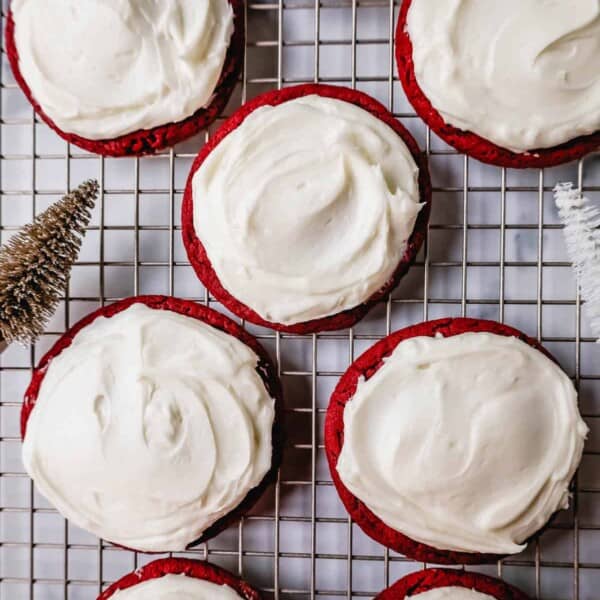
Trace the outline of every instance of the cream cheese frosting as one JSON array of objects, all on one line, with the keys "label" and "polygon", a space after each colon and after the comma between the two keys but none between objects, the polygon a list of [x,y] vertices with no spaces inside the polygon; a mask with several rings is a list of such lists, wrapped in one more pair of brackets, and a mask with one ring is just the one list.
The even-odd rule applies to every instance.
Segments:
[{"label": "cream cheese frosting", "polygon": [[421,207],[419,203],[418,168],[404,141],[386,124],[367,111],[345,101],[313,95],[309,95],[274,106],[262,106],[254,111],[213,149],[193,177],[194,228],[223,287],[236,298],[268,321],[290,325],[332,315],[361,304],[386,284],[401,260]]},{"label": "cream cheese frosting", "polygon": [[70,521],[100,537],[127,547],[148,551],[181,551],[217,520],[235,509],[253,487],[257,486],[271,467],[274,403],[256,369],[259,357],[240,340],[193,318],[165,310],[154,310],[142,304],[135,304],[110,318],[100,317],[78,332],[70,345],[50,362],[29,420],[23,446],[23,463],[41,493]]},{"label": "cream cheese frosting", "polygon": [[229,586],[216,584],[212,582],[184,575],[168,574],[161,577],[144,581],[136,585],[117,592],[111,597],[115,600],[238,600],[242,598]]},{"label": "cream cheese frosting", "polygon": [[455,586],[449,586],[447,587],[437,588],[413,595],[404,597],[405,599],[412,598],[416,598],[419,600],[497,600],[492,596],[467,588]]},{"label": "cream cheese frosting", "polygon": [[507,554],[521,552],[527,539],[542,528],[557,509],[568,507],[570,482],[581,459],[587,428],[578,411],[576,390],[567,375],[548,357],[516,338],[480,332],[447,337],[418,337],[402,341],[370,380],[360,379],[355,393],[344,409],[344,441],[336,469],[344,485],[387,525],[417,541],[439,549],[468,552]]},{"label": "cream cheese frosting", "polygon": [[506,0],[502,2],[482,2],[478,0],[413,0],[407,16],[407,30],[413,46],[414,69],[417,82],[434,107],[448,124],[476,133],[500,146],[518,153],[556,146],[582,135],[590,134],[600,130],[600,73],[597,68],[597,58],[600,54],[600,5],[597,0],[550,1],[546,0]]},{"label": "cream cheese frosting", "polygon": [[11,9],[15,24],[15,38],[20,70],[36,101],[61,130],[90,139],[106,139],[183,120],[210,103],[221,74],[233,29],[233,11],[227,0],[134,0],[12,0]]}]

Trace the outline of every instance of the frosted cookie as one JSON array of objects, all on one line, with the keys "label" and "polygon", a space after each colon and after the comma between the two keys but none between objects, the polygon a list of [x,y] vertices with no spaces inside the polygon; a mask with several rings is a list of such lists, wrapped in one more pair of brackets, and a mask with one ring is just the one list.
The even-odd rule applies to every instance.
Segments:
[{"label": "frosted cookie", "polygon": [[136,155],[152,153],[190,137],[212,122],[224,108],[237,81],[243,57],[244,41],[243,0],[158,1],[151,0],[111,2],[106,0],[12,0],[7,20],[6,35],[7,54],[16,80],[42,119],[64,139],[91,152],[113,156]]},{"label": "frosted cookie", "polygon": [[596,65],[596,58],[600,52],[600,7],[596,1],[547,2],[543,0],[513,0],[491,3],[469,0],[442,2],[438,0],[403,0],[396,35],[396,51],[400,78],[407,96],[418,114],[443,140],[457,149],[484,162],[512,168],[545,167],[575,160],[597,149],[600,144],[600,77]]},{"label": "frosted cookie", "polygon": [[128,548],[149,552],[180,551],[221,531],[251,507],[273,477],[279,461],[281,443],[277,416],[280,388],[271,361],[256,340],[223,315],[192,302],[159,296],[144,296],[125,300],[90,314],[62,336],[35,369],[22,411],[23,463],[39,491],[70,521],[95,535]]},{"label": "frosted cookie", "polygon": [[426,569],[406,576],[379,594],[375,600],[406,600],[410,599],[421,600],[529,600],[528,596],[516,588],[498,579],[478,573],[444,569]]},{"label": "frosted cookie", "polygon": [[261,596],[245,582],[223,569],[201,561],[178,558],[170,558],[153,561],[125,576],[113,584],[100,595],[98,600],[171,600],[175,598],[189,600],[260,600]]},{"label": "frosted cookie", "polygon": [[221,127],[196,158],[189,177],[182,208],[182,234],[190,262],[209,292],[232,312],[250,322],[286,332],[303,333],[351,327],[398,283],[415,257],[425,237],[430,208],[430,185],[426,161],[409,133],[382,105],[359,91],[325,85],[303,85],[263,94],[242,107]]},{"label": "frosted cookie", "polygon": [[555,512],[568,506],[569,486],[582,455],[587,428],[578,411],[576,391],[570,379],[541,346],[518,331],[495,322],[471,319],[447,319],[424,323],[398,331],[367,350],[344,374],[331,397],[325,425],[325,444],[332,477],[347,510],[364,531],[380,543],[419,561],[441,564],[488,562],[523,550],[529,539],[543,528]]}]

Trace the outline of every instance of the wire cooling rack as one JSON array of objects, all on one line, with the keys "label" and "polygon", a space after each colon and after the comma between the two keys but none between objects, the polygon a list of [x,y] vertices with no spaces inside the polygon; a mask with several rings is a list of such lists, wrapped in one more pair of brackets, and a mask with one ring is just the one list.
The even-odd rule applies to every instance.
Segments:
[{"label": "wire cooling rack", "polygon": [[[244,576],[270,598],[344,598],[371,597],[402,575],[424,567],[371,542],[348,518],[331,483],[322,442],[323,417],[331,390],[351,360],[389,331],[427,318],[464,315],[498,319],[518,327],[545,342],[581,389],[581,409],[591,429],[572,504],[526,552],[491,567],[476,568],[514,582],[535,598],[550,600],[600,600],[600,348],[591,337],[562,241],[550,190],[558,180],[577,180],[592,195],[600,191],[600,162],[594,158],[557,169],[519,172],[488,167],[456,153],[428,132],[409,106],[396,78],[392,42],[398,7],[392,0],[315,0],[272,3],[250,3],[246,10],[248,36],[244,76],[226,114],[257,93],[288,84],[317,81],[357,87],[379,99],[393,110],[429,154],[434,187],[432,220],[427,247],[397,290],[351,331],[305,336],[277,335],[266,329],[250,327],[275,357],[286,392],[287,450],[278,483],[268,490],[258,507],[237,526],[185,555],[206,558]],[[67,190],[89,176],[100,179],[102,194],[66,295],[46,334],[33,348],[12,347],[0,357],[0,598],[8,600],[93,600],[105,585],[154,557],[111,547],[65,522],[36,492],[22,469],[18,428],[21,399],[34,364],[65,328],[100,305],[135,293],[165,293],[194,299],[222,310],[196,280],[181,245],[179,213],[182,192],[192,159],[209,134],[196,137],[157,158],[103,160],[64,143],[37,119],[15,84],[3,52],[1,86],[0,232],[3,240]]]}]

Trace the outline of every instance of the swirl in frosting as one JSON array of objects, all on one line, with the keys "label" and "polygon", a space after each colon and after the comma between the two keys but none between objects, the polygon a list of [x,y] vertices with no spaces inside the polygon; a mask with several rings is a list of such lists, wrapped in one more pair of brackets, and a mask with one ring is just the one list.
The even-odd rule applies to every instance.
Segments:
[{"label": "swirl in frosting", "polygon": [[542,528],[557,509],[567,507],[570,482],[581,459],[587,428],[579,415],[576,391],[570,379],[551,359],[519,339],[486,333],[468,333],[446,338],[418,337],[402,341],[370,380],[360,380],[355,393],[344,409],[344,443],[336,468],[344,485],[387,525],[417,541],[438,549],[482,553],[507,554],[521,552],[527,539]]},{"label": "swirl in frosting", "polygon": [[408,13],[407,28],[413,47],[414,72],[419,86],[448,124],[475,133],[515,153],[556,146],[582,135],[590,134],[600,130],[600,71],[596,66],[600,53],[600,3],[596,0],[549,1],[545,0],[506,0],[502,2],[484,2],[477,0],[413,0]]},{"label": "swirl in frosting", "polygon": [[146,551],[182,551],[216,521],[236,507],[253,487],[257,486],[271,467],[274,403],[256,369],[259,357],[240,340],[196,319],[166,310],[157,310],[136,303],[111,318],[100,317],[78,332],[70,345],[50,362],[29,420],[23,446],[23,464],[41,492],[69,521],[111,542]]},{"label": "swirl in frosting", "polygon": [[231,588],[225,585],[220,585],[204,580],[180,574],[168,574],[159,578],[151,579],[117,592],[111,598],[115,600],[240,600],[240,596]]},{"label": "swirl in frosting", "polygon": [[193,177],[194,226],[221,283],[227,291],[268,321],[289,325],[332,315],[359,305],[385,285],[402,259],[419,211],[418,167],[402,139],[386,124],[368,112],[348,102],[314,95],[309,95],[274,106],[262,106],[253,112],[212,150]]},{"label": "swirl in frosting", "polygon": [[104,139],[183,120],[210,103],[221,74],[233,28],[233,12],[227,0],[134,0],[12,0],[11,9],[15,24],[15,39],[21,72],[36,101],[61,130],[90,139]]}]

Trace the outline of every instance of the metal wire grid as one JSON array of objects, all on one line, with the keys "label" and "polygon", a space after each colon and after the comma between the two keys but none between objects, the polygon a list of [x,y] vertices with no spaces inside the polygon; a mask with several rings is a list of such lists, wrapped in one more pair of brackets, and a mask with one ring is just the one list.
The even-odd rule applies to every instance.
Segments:
[{"label": "metal wire grid", "polygon": [[[569,263],[557,247],[559,230],[549,194],[558,177],[576,179],[589,193],[600,192],[600,170],[593,159],[564,169],[524,173],[486,168],[444,146],[422,126],[404,100],[395,73],[392,44],[398,2],[384,0],[307,2],[250,3],[246,9],[248,38],[244,73],[239,91],[229,110],[265,89],[313,80],[359,87],[379,97],[413,130],[431,158],[434,184],[434,214],[427,246],[400,289],[352,331],[305,336],[280,335],[261,328],[249,327],[273,353],[287,393],[288,451],[277,483],[261,503],[239,526],[185,555],[206,558],[239,572],[274,598],[371,597],[401,575],[423,567],[369,541],[341,509],[324,464],[321,430],[328,394],[347,364],[370,344],[401,325],[445,315],[484,316],[516,324],[547,344],[562,360],[582,392],[582,410],[592,429],[571,511],[560,517],[529,550],[492,568],[480,568],[518,584],[536,598],[587,600],[600,598],[600,495],[599,459],[600,360],[582,319],[581,302],[570,276]],[[179,207],[185,174],[203,138],[198,138],[157,157],[117,162],[93,156],[61,143],[34,116],[15,85],[2,54],[0,230],[3,239],[85,176],[97,176],[103,193],[66,297],[48,332],[36,346],[27,349],[11,348],[0,358],[0,598],[91,600],[110,581],[155,557],[128,552],[100,542],[66,523],[34,490],[21,465],[18,414],[28,375],[43,351],[76,319],[100,305],[130,294],[157,292],[184,296],[221,308],[195,280],[179,245]],[[119,256],[120,239],[127,238],[128,257]],[[312,67],[312,74],[297,73],[297,64]],[[13,182],[15,170],[31,185]]]}]

